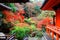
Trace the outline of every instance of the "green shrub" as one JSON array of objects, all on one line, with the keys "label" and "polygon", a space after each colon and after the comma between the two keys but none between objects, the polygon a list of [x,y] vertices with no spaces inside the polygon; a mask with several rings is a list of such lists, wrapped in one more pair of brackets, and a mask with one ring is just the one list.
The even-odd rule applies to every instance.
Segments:
[{"label": "green shrub", "polygon": [[13,30],[12,29],[10,33],[13,34],[15,33],[16,34],[16,38],[19,40],[23,40],[24,37],[28,35],[29,35],[30,31],[30,28],[26,27],[19,27],[15,26]]}]

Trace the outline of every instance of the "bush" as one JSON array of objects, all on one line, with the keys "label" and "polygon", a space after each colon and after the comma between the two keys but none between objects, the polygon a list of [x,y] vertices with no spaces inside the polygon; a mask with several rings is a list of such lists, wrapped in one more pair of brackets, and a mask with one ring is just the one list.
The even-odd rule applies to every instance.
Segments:
[{"label": "bush", "polygon": [[29,35],[30,31],[30,28],[26,27],[19,27],[15,26],[13,30],[12,29],[10,33],[13,34],[15,33],[16,34],[16,38],[19,40],[23,40],[24,37]]}]

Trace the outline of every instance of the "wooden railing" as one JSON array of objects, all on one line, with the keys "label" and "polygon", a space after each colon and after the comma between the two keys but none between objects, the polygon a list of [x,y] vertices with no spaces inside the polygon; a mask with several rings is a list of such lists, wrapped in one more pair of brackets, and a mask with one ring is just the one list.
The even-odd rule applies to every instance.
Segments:
[{"label": "wooden railing", "polygon": [[[47,26],[46,29],[47,34],[50,36],[51,36],[52,40],[54,40],[54,35],[56,35],[56,40],[59,40],[60,33],[60,29],[59,29],[54,26]],[[52,32],[52,36],[51,34]]]}]

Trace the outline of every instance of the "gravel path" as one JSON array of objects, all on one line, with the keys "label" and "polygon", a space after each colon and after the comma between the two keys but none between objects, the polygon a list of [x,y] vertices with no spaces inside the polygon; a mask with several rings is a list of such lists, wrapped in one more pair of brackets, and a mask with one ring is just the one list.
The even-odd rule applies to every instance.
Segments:
[{"label": "gravel path", "polygon": [[45,32],[44,35],[42,39],[43,40],[52,40],[51,37],[49,37]]}]

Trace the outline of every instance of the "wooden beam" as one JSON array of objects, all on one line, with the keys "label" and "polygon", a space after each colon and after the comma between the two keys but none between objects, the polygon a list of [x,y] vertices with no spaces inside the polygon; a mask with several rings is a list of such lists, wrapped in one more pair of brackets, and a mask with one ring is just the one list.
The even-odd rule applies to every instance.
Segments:
[{"label": "wooden beam", "polygon": [[11,10],[11,8],[1,3],[0,4],[0,10],[3,9]]}]

